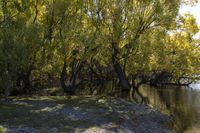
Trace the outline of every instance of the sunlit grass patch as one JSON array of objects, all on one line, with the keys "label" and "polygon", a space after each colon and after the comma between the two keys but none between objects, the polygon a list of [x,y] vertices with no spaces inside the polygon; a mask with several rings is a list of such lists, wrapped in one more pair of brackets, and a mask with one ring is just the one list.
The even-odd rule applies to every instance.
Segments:
[{"label": "sunlit grass patch", "polygon": [[52,88],[49,88],[42,90],[42,93],[45,94],[52,96],[59,96],[64,94],[64,93],[62,88],[54,87],[50,87]]},{"label": "sunlit grass patch", "polygon": [[3,133],[7,131],[7,128],[6,128],[1,125],[0,126],[0,133]]}]

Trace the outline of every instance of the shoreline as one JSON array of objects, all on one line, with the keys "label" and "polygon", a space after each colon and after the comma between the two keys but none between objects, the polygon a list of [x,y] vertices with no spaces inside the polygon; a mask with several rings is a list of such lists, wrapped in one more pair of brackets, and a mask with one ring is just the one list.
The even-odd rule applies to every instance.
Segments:
[{"label": "shoreline", "polygon": [[9,104],[4,104],[0,105],[0,125],[6,129],[8,133],[17,133],[21,132],[32,133],[38,133],[43,132],[50,133],[58,133],[60,132],[67,133],[117,133],[115,132],[124,133],[168,133],[173,132],[167,127],[170,121],[170,117],[148,106],[130,102],[119,98],[113,98],[86,96],[81,96],[63,97],[59,97],[53,97],[31,98],[13,98]]}]

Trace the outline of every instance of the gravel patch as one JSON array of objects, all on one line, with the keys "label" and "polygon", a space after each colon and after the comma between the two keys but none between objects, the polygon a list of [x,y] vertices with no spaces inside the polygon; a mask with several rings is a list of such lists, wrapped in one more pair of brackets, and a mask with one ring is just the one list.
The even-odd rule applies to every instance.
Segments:
[{"label": "gravel patch", "polygon": [[[50,121],[56,118],[68,118],[62,121],[57,120],[60,125],[63,125],[63,127],[56,127],[56,125],[53,127],[43,127],[45,128],[49,128],[44,131],[50,133],[80,133],[78,132],[87,133],[168,133],[172,132],[165,125],[170,121],[169,117],[158,112],[147,106],[134,103],[128,102],[122,99],[115,99],[113,98],[105,101],[105,107],[101,107],[99,106],[93,105],[89,107],[90,103],[90,99],[89,98],[80,104],[83,106],[79,107],[78,105],[70,106],[67,105],[71,102],[60,104],[53,100],[21,100],[13,101],[11,104],[29,106],[35,109],[30,111],[40,113],[47,116],[47,121]],[[38,128],[33,126],[29,127],[27,123],[24,123],[23,126],[19,125],[11,125],[8,123],[3,123],[7,129],[6,133],[38,133],[42,132]],[[70,122],[74,122],[78,123],[70,127],[71,129],[69,132],[62,128]],[[92,124],[85,126],[84,122]]]}]

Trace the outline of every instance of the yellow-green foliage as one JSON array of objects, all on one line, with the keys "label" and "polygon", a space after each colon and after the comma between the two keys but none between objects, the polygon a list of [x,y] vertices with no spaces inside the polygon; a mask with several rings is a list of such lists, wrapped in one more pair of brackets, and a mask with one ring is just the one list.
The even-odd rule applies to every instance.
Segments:
[{"label": "yellow-green foliage", "polygon": [[2,133],[6,132],[6,128],[0,125],[0,133]]},{"label": "yellow-green foliage", "polygon": [[92,60],[96,60],[101,66],[108,67],[112,65],[112,61],[113,47],[117,52],[117,60],[121,65],[127,62],[125,74],[130,75],[140,71],[149,72],[153,70],[167,70],[173,72],[177,77],[183,75],[195,75],[199,74],[199,47],[196,46],[199,40],[193,38],[195,34],[199,31],[195,18],[189,14],[182,16],[178,16],[178,10],[183,1],[179,0],[158,0],[154,1],[150,0],[93,0],[89,1],[79,0],[13,0],[15,1],[0,0],[0,27],[0,83],[1,88],[11,88],[16,82],[19,73],[26,75],[30,74],[30,79],[39,79],[48,83],[49,75],[58,78],[62,69],[63,61],[67,61],[67,74],[70,75],[70,66],[75,59],[78,63],[90,64]]}]

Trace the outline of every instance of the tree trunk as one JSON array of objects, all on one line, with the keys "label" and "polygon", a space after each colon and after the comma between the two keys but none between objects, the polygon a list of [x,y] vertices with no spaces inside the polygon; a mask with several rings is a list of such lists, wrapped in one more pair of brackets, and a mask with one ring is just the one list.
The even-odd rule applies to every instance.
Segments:
[{"label": "tree trunk", "polygon": [[139,81],[136,85],[136,77],[132,76],[132,87],[130,93],[130,99],[132,100],[134,96],[135,92],[140,96],[141,100],[140,104],[141,103],[142,105],[143,103],[148,104],[149,102],[149,101],[148,97],[143,96],[143,95],[139,90],[139,89],[141,85],[146,83],[147,81],[148,80],[144,77],[142,77],[141,81]]},{"label": "tree trunk", "polygon": [[65,59],[64,61],[63,68],[60,76],[60,80],[61,86],[64,91],[65,92],[70,95],[74,94],[73,93],[71,88],[69,87],[71,86],[67,86],[65,82],[66,82],[67,76],[66,75],[66,71],[67,65]]},{"label": "tree trunk", "polygon": [[32,87],[31,87],[30,74],[25,74],[23,77],[23,81],[24,85],[23,90],[27,93],[29,93]]},{"label": "tree trunk", "polygon": [[77,68],[76,65],[75,60],[74,60],[71,67],[71,76],[69,80],[69,84],[67,86],[66,83],[67,77],[66,72],[67,64],[66,66],[66,61],[64,61],[64,63],[62,71],[60,76],[60,80],[61,86],[65,93],[69,94],[70,95],[74,95],[75,93],[76,88],[81,84],[81,82],[77,83],[76,80],[78,75],[81,70],[82,66],[82,62]]},{"label": "tree trunk", "polygon": [[126,92],[130,90],[131,86],[129,82],[127,76],[126,78],[125,70],[124,72],[117,58],[117,50],[114,45],[116,44],[113,44],[113,49],[112,60],[113,66],[119,80],[120,85],[122,89],[122,91],[126,91]]},{"label": "tree trunk", "polygon": [[8,102],[8,97],[10,92],[9,88],[5,88],[7,89],[4,89],[4,96],[5,102]]}]

